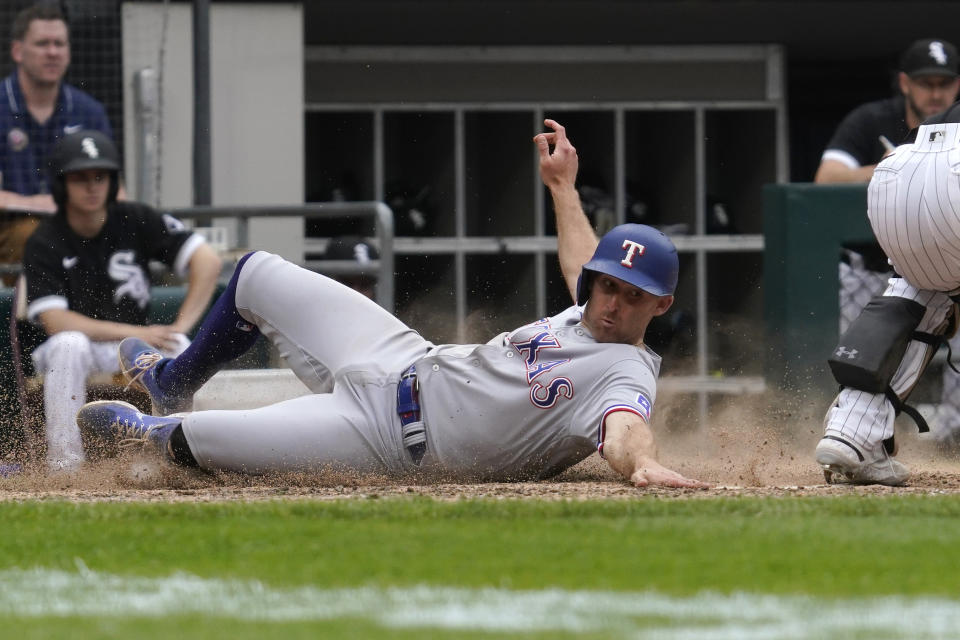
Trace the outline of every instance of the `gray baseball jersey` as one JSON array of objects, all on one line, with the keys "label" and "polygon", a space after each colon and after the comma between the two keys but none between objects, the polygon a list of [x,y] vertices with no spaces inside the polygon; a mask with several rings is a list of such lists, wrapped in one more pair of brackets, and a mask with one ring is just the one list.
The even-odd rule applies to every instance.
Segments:
[{"label": "gray baseball jersey", "polygon": [[420,376],[423,411],[429,443],[438,462],[446,469],[455,469],[481,477],[548,477],[580,461],[603,444],[603,420],[610,411],[627,410],[649,420],[660,362],[659,356],[640,346],[596,342],[581,322],[582,308],[574,306],[557,315],[500,335],[484,345],[444,345],[433,350],[415,365]]},{"label": "gray baseball jersey", "polygon": [[[550,476],[581,460],[602,444],[604,418],[614,411],[629,411],[649,421],[661,359],[645,347],[597,343],[581,323],[582,308],[574,306],[553,317],[525,326],[480,345],[433,345],[366,297],[330,279],[260,251],[247,260],[238,278],[236,302],[240,314],[272,341],[296,375],[313,391],[323,391],[323,382],[331,372],[337,382],[332,393],[316,393],[254,410],[200,411],[187,415],[182,429],[201,467],[247,472],[302,471],[342,467],[353,471],[395,474],[426,471],[450,478],[513,479]],[[412,364],[417,369],[422,417],[426,432],[426,451],[419,466],[404,445],[397,405],[397,386],[401,375]]]}]

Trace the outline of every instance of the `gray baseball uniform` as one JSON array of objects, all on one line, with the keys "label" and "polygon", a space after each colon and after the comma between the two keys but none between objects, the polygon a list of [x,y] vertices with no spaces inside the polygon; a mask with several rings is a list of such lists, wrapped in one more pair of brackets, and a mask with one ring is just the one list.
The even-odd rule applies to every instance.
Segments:
[{"label": "gray baseball uniform", "polygon": [[[604,418],[614,411],[629,411],[649,421],[661,358],[644,347],[596,342],[580,321],[583,308],[575,306],[558,315],[500,335],[484,345],[434,345],[362,295],[321,275],[304,270],[272,255],[260,251],[249,258],[238,278],[236,309],[276,345],[290,367],[308,387],[316,390],[329,370],[337,381],[333,393],[318,393],[254,410],[193,412],[184,419],[182,428],[196,460],[205,468],[249,472],[298,471],[341,467],[355,471],[395,474],[420,471],[456,478],[500,480],[549,477],[585,458],[602,444]],[[422,422],[402,426],[398,411],[398,382],[412,364],[416,370]],[[426,450],[418,466],[408,448],[417,432],[425,430]]]}]

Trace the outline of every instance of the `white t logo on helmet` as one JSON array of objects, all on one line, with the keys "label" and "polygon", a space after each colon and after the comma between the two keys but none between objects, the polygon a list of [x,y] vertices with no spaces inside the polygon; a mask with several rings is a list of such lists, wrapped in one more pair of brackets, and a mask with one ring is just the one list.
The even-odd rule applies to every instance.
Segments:
[{"label": "white t logo on helmet", "polygon": [[621,248],[628,250],[625,256],[621,261],[621,265],[630,268],[633,266],[633,259],[644,254],[645,250],[645,246],[625,238]]},{"label": "white t logo on helmet", "polygon": [[81,142],[81,149],[89,158],[94,159],[99,157],[99,151],[92,137],[84,137]]}]

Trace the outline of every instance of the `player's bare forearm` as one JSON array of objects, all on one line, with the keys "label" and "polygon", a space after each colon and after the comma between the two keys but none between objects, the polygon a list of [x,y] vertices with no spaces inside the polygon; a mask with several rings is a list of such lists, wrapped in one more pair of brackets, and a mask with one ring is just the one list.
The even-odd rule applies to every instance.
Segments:
[{"label": "player's bare forearm", "polygon": [[80,313],[67,309],[53,309],[39,313],[39,319],[46,333],[50,335],[67,331],[76,331],[84,334],[93,341],[119,341],[126,337],[136,334],[141,327],[124,323],[95,319]]},{"label": "player's bare forearm", "polygon": [[56,206],[52,198],[49,194],[41,194],[25,196],[15,192],[0,190],[0,209],[5,209],[43,213],[52,213],[56,211]]},{"label": "player's bare forearm", "polygon": [[647,423],[640,417],[632,413],[621,411],[610,414],[606,419],[603,452],[605,458],[610,466],[636,486],[640,487],[653,485],[683,488],[708,488],[710,484],[688,478],[662,465],[657,461],[656,448],[653,435]]},{"label": "player's bare forearm", "polygon": [[598,244],[597,238],[586,216],[583,212],[578,192],[572,187],[568,190],[551,189],[556,217],[558,249],[558,258],[562,273],[572,297],[576,302],[576,291],[577,283],[583,265],[590,260]]},{"label": "player's bare forearm", "polygon": [[222,261],[213,249],[205,243],[196,249],[190,259],[187,292],[179,310],[177,318],[173,325],[174,330],[187,334],[201,318],[214,292],[222,265]]},{"label": "player's bare forearm", "polygon": [[575,184],[578,167],[578,159],[576,150],[567,138],[564,127],[553,120],[547,119],[544,124],[554,131],[538,134],[534,139],[539,151],[541,178],[550,191],[553,202],[556,221],[558,245],[558,256],[562,273],[572,297],[576,299],[576,286],[582,265],[590,259],[598,243],[595,233],[584,212]]},{"label": "player's bare forearm", "polygon": [[46,333],[50,335],[66,331],[76,331],[82,333],[95,342],[119,341],[129,337],[137,337],[160,350],[171,350],[177,348],[181,343],[182,338],[177,338],[181,332],[171,326],[163,325],[135,325],[96,319],[67,309],[52,309],[39,314],[39,319]]},{"label": "player's bare forearm", "polygon": [[820,184],[845,183],[866,183],[870,181],[874,172],[876,165],[863,166],[855,168],[851,168],[835,160],[824,160],[819,167],[814,178],[814,182]]}]

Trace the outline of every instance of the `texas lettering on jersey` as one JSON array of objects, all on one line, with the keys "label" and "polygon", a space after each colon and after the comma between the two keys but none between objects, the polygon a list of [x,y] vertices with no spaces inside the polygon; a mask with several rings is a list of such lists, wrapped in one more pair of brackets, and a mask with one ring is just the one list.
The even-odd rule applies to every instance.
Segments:
[{"label": "texas lettering on jersey", "polygon": [[558,339],[549,331],[549,327],[542,321],[530,326],[533,327],[542,326],[544,330],[537,332],[529,339],[517,342],[511,335],[511,343],[523,358],[526,369],[526,378],[530,389],[529,396],[532,403],[539,408],[548,409],[555,406],[559,398],[571,399],[574,394],[573,384],[568,378],[559,376],[546,381],[544,374],[569,362],[569,359],[557,360],[541,359],[541,350],[561,348]]}]

